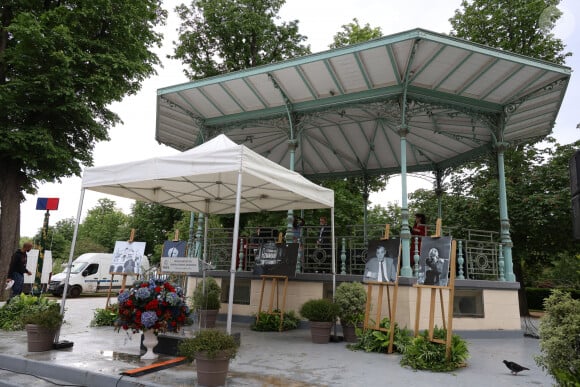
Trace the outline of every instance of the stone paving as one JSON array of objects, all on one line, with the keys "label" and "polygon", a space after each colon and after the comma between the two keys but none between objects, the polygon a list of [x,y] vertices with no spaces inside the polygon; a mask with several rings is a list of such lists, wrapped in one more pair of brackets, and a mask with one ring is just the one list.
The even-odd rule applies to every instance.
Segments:
[{"label": "stone paving", "polygon": [[[232,332],[241,334],[240,354],[231,362],[227,385],[232,386],[441,386],[529,386],[551,386],[555,381],[535,364],[533,356],[539,353],[539,340],[524,336],[523,332],[456,332],[468,341],[470,356],[467,367],[448,373],[437,373],[417,371],[400,366],[400,354],[387,355],[348,350],[345,343],[311,344],[308,329],[299,329],[287,332],[252,332],[247,324],[233,323]],[[196,386],[195,366],[186,364],[134,378],[120,375],[121,372],[149,364],[140,360],[138,336],[116,331],[110,327],[88,327],[95,308],[105,308],[106,297],[82,297],[66,301],[65,324],[61,330],[60,339],[74,342],[73,348],[34,353],[27,352],[26,332],[0,332],[0,386],[55,386],[54,381],[62,384],[96,386]],[[531,369],[513,377],[502,363],[503,359],[515,361]],[[172,358],[163,354],[159,360]],[[51,381],[40,379],[47,374]],[[219,327],[225,329],[225,323],[218,323]],[[183,334],[190,335],[191,331],[186,330]]]}]

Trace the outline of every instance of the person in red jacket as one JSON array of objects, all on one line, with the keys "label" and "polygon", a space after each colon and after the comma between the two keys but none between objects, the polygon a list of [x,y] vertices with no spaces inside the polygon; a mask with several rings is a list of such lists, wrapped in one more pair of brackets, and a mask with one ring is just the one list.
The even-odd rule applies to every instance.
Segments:
[{"label": "person in red jacket", "polygon": [[425,215],[421,213],[417,213],[415,216],[415,221],[413,227],[411,231],[412,236],[411,241],[411,257],[413,257],[415,253],[415,236],[419,236],[417,245],[418,249],[418,253],[420,256],[421,246],[421,237],[427,235],[426,219]]}]

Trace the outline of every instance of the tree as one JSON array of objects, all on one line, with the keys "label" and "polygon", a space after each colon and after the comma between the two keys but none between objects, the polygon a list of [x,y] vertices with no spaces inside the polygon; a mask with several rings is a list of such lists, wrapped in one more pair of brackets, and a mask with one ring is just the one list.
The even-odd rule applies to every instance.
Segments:
[{"label": "tree", "polygon": [[[451,35],[459,37],[470,41],[556,63],[563,64],[570,53],[563,53],[565,46],[561,39],[556,38],[551,31],[562,14],[557,7],[561,0],[475,0],[470,2],[463,0],[461,4],[462,9],[456,10],[455,14],[450,20],[452,27]],[[513,206],[518,198],[522,198],[529,187],[525,184],[528,176],[518,172],[524,172],[520,166],[522,161],[526,161],[526,156],[534,156],[525,151],[531,151],[528,144],[521,144],[505,152],[506,186],[509,206]],[[513,245],[514,275],[523,286],[522,270],[524,255],[517,250],[525,247],[524,240],[516,238],[518,231],[518,220],[526,218],[518,218],[518,212],[512,207],[509,211]],[[493,154],[486,162],[488,176],[497,174],[497,164]],[[520,314],[525,315],[529,314],[522,286],[520,290]],[[491,192],[498,179],[486,180],[488,184],[480,187],[482,193]],[[526,224],[519,227],[520,234],[530,232]],[[523,183],[518,185],[513,182]],[[497,206],[487,208],[497,208]]]},{"label": "tree", "polygon": [[452,26],[451,35],[474,42],[559,64],[563,64],[566,57],[572,53],[563,53],[565,46],[562,40],[555,37],[551,31],[562,14],[557,7],[561,0],[475,0],[471,1],[463,0],[461,4],[462,9],[456,10],[454,16],[449,19]]},{"label": "tree", "polygon": [[[136,229],[135,240],[146,242],[145,255],[154,254],[157,246],[162,246],[168,235],[171,240],[175,234],[173,232],[176,228],[176,224],[183,217],[183,212],[177,209],[166,207],[156,203],[137,202],[133,205],[129,223],[130,227]],[[187,236],[187,233],[180,235]],[[160,247],[157,251],[161,251]]]},{"label": "tree", "polygon": [[92,151],[96,142],[108,140],[108,130],[121,119],[108,108],[111,102],[120,100],[127,94],[133,94],[140,89],[140,82],[155,72],[154,66],[161,62],[151,50],[152,46],[161,44],[161,35],[152,29],[165,21],[166,13],[161,7],[161,0],[54,0],[36,1],[4,0],[0,6],[0,125],[0,206],[0,284],[6,276],[11,253],[17,245],[20,225],[20,205],[24,192],[34,194],[39,183],[60,181],[61,178],[80,174],[83,165],[92,165]]},{"label": "tree", "polygon": [[333,39],[334,39],[333,43],[329,45],[329,48],[333,49],[371,40],[383,36],[381,28],[379,27],[372,28],[368,23],[363,27],[361,27],[357,18],[353,18],[352,22],[342,26],[343,30],[334,35]]},{"label": "tree", "polygon": [[105,248],[107,252],[113,252],[116,240],[128,240],[130,236],[129,217],[120,210],[115,208],[115,202],[109,199],[102,198],[98,200],[98,205],[89,210],[83,223],[79,226],[78,239],[81,240],[91,241]]},{"label": "tree", "polygon": [[280,61],[310,53],[310,48],[301,44],[307,38],[298,33],[298,21],[276,22],[279,18],[278,13],[285,0],[197,0],[191,2],[189,7],[183,4],[175,8],[182,21],[179,31],[179,40],[176,44],[173,58],[182,60],[189,68],[184,72],[190,79],[199,79]]}]

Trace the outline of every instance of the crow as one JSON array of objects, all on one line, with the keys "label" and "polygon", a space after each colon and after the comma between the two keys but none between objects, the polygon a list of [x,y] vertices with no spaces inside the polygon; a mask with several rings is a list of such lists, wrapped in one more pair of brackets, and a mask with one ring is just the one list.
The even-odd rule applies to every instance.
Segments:
[{"label": "crow", "polygon": [[529,369],[518,364],[517,363],[505,360],[502,361],[511,372],[511,374],[516,375],[520,372],[525,370],[529,370]]}]

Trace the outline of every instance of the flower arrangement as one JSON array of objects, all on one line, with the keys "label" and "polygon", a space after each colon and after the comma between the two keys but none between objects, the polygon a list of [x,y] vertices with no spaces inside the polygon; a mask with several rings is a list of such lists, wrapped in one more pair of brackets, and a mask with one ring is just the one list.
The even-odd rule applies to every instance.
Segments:
[{"label": "flower arrangement", "polygon": [[125,330],[131,329],[133,333],[153,329],[156,333],[170,331],[177,332],[184,325],[190,312],[189,307],[185,304],[183,291],[180,287],[176,287],[168,282],[162,281],[149,280],[147,281],[138,281],[129,289],[122,292],[118,297],[118,303],[119,313],[118,318],[115,324],[117,331],[121,328]]}]

